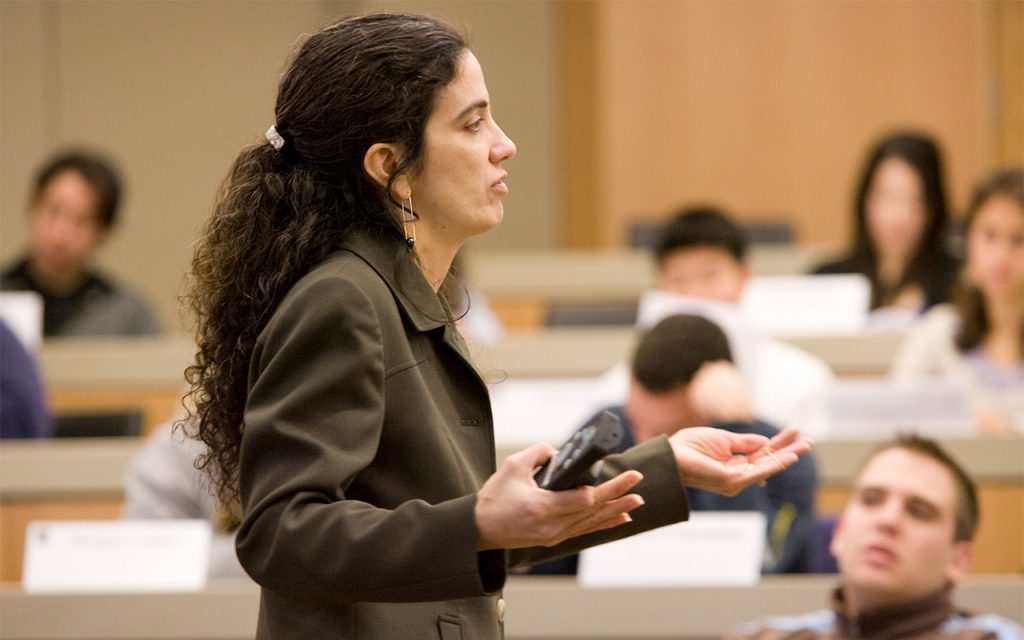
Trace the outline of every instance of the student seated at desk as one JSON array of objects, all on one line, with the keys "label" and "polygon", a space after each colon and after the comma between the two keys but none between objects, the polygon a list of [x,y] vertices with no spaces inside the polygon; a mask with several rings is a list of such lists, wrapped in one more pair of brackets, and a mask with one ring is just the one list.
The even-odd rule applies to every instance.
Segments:
[{"label": "student seated at desk", "polygon": [[955,289],[954,304],[934,306],[908,336],[893,363],[891,374],[898,378],[940,377],[969,383],[976,399],[978,428],[986,432],[1024,432],[1024,169],[1017,168],[999,173],[978,185],[965,219],[966,266]]},{"label": "student seated at desk", "polygon": [[30,204],[30,230],[27,254],[5,270],[0,278],[0,289],[7,291],[35,291],[43,297],[43,336],[48,337],[79,336],[125,336],[158,334],[158,326],[147,304],[139,297],[121,288],[93,269],[92,263],[97,251],[108,236],[116,221],[121,191],[120,181],[113,167],[108,161],[92,152],[75,151],[58,155],[45,164],[36,176]]},{"label": "student seated at desk", "polygon": [[817,274],[859,273],[868,278],[872,286],[872,329],[903,329],[915,322],[920,314],[932,306],[947,301],[959,267],[958,261],[945,246],[948,215],[941,156],[938,145],[930,136],[915,132],[896,132],[880,140],[869,153],[855,195],[853,217],[853,243],[844,257],[818,265],[813,272]]},{"label": "student seated at desk", "polygon": [[234,530],[237,526],[238,516],[227,513],[220,506],[195,464],[196,459],[207,450],[203,443],[174,430],[170,422],[155,429],[146,439],[144,446],[134,458],[125,474],[124,483],[125,500],[121,515],[122,519],[205,519],[212,522],[214,533],[210,553],[209,576],[213,578],[233,578],[246,576],[236,555]]},{"label": "student seated at desk", "polygon": [[[625,433],[621,449],[690,427],[707,425],[738,433],[752,433],[772,437],[780,432],[776,427],[755,418],[745,383],[731,361],[729,342],[719,327],[703,317],[692,315],[676,315],[664,319],[642,337],[634,354],[628,396],[624,405],[607,408],[622,420]],[[813,457],[809,454],[759,486],[752,486],[730,498],[687,487],[690,510],[721,511],[761,511],[765,513],[768,525],[763,571],[769,573],[799,573],[809,571],[812,562],[814,530],[814,501],[817,484],[817,473]],[[532,567],[530,574],[576,573],[577,557],[571,556]]]},{"label": "student seated at desk", "polygon": [[[739,366],[750,385],[753,405],[758,416],[780,425],[797,427],[806,435],[820,437],[827,433],[824,405],[826,392],[835,379],[833,373],[827,364],[819,358],[783,341],[759,334],[740,317],[738,304],[751,275],[746,259],[747,243],[744,233],[723,211],[712,207],[694,207],[681,210],[664,228],[655,253],[657,268],[656,284],[661,300],[672,294],[685,298],[688,306],[694,302],[705,303],[711,318],[721,325],[718,314],[727,314],[736,320],[726,327],[731,339],[742,343],[747,348],[742,355],[733,344],[734,362]],[[660,317],[649,318],[646,301],[656,299],[649,295],[641,302],[640,315],[642,321],[652,320],[651,327]],[[695,313],[697,309],[677,310],[672,313]]]},{"label": "student seated at desk", "polygon": [[900,639],[1021,640],[1023,629],[1008,620],[992,615],[974,616],[957,611],[951,599],[954,585],[967,571],[979,514],[976,487],[964,470],[932,440],[907,435],[875,450],[857,475],[851,495],[835,530],[831,547],[840,568],[840,586],[833,592],[831,609],[798,616],[774,617],[751,623],[725,636],[730,640]]}]

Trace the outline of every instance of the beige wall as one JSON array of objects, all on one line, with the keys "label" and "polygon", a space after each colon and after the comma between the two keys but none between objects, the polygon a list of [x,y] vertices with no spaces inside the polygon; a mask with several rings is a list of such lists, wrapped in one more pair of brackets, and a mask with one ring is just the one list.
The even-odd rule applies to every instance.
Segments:
[{"label": "beige wall", "polygon": [[120,162],[128,186],[122,223],[100,255],[101,265],[118,280],[142,292],[155,305],[165,331],[181,329],[175,301],[194,241],[210,207],[215,190],[239,148],[257,138],[272,122],[276,83],[299,36],[343,14],[385,8],[435,13],[465,27],[486,70],[498,117],[520,146],[520,158],[510,164],[512,193],[507,200],[507,223],[479,246],[551,246],[555,240],[554,208],[559,200],[553,158],[555,104],[549,47],[555,36],[550,4],[409,2],[399,3],[283,1],[124,1],[4,2],[0,4],[0,258],[5,264],[19,253],[25,241],[25,204],[29,182],[36,166],[58,146],[84,143],[105,149]]},{"label": "beige wall", "polygon": [[1,0],[0,19],[0,260],[10,261],[23,247],[26,188],[36,165],[60,144],[87,143],[107,149],[121,162],[129,184],[123,224],[102,253],[101,262],[116,278],[143,292],[158,309],[165,330],[179,329],[175,298],[189,260],[189,248],[209,210],[214,191],[239,147],[259,137],[271,121],[276,82],[299,36],[345,13],[379,9],[430,12],[463,27],[483,64],[499,121],[519,146],[519,157],[509,162],[511,188],[503,227],[470,243],[470,249],[620,245],[631,220],[661,215],[691,199],[716,200],[747,218],[786,216],[794,220],[803,241],[837,241],[845,235],[851,183],[870,138],[895,125],[931,127],[947,149],[954,204],[961,205],[978,173],[1021,153],[1021,144],[1003,142],[1023,130],[1024,110],[1012,80],[1021,74],[1021,3],[923,2],[700,1],[564,2],[416,0],[388,1],[33,1]]},{"label": "beige wall", "polygon": [[632,220],[665,216],[678,205],[696,200],[717,202],[747,219],[791,219],[802,241],[835,243],[846,236],[852,189],[867,147],[878,136],[898,126],[931,130],[945,149],[953,205],[961,207],[974,180],[1008,155],[995,156],[991,140],[1000,140],[1024,114],[1001,101],[999,72],[992,55],[1021,58],[1019,37],[1015,48],[994,50],[987,44],[994,31],[1022,30],[1019,11],[993,11],[991,2],[839,2],[788,1],[746,2],[604,1],[572,6],[589,33],[572,33],[577,50],[591,45],[593,78],[577,86],[577,71],[567,66],[564,78],[576,104],[591,105],[583,133],[565,130],[578,141],[589,133],[593,159],[589,171],[570,173],[566,194],[587,194],[581,209],[571,197],[565,201],[567,243],[573,246],[620,246]]}]

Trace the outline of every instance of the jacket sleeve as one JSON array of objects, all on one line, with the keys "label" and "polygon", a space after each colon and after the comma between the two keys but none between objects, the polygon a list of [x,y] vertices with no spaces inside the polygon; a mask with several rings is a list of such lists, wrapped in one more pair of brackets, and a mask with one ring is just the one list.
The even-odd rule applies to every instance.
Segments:
[{"label": "jacket sleeve", "polygon": [[510,564],[514,566],[531,564],[571,554],[586,548],[626,537],[687,519],[689,515],[687,498],[670,444],[664,435],[635,446],[623,453],[606,456],[601,475],[601,480],[606,480],[626,470],[637,468],[645,477],[632,491],[642,496],[646,504],[631,512],[632,522],[609,529],[570,539],[554,547],[539,547],[510,551]]},{"label": "jacket sleeve", "polygon": [[380,312],[372,298],[354,279],[337,274],[330,277],[307,277],[289,293],[261,335],[251,360],[239,478],[244,517],[237,538],[237,551],[244,568],[262,587],[307,600],[339,603],[361,601],[427,601],[485,594],[489,588],[482,583],[484,558],[475,551],[474,494],[434,504],[412,499],[388,508],[352,499],[346,493],[362,470],[374,460],[385,420],[385,377]]}]

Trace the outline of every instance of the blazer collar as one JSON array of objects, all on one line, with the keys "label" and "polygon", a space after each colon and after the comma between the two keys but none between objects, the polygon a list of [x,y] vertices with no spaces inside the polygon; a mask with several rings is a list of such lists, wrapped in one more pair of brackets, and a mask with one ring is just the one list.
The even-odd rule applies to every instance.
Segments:
[{"label": "blazer collar", "polygon": [[389,287],[405,314],[419,331],[428,331],[447,325],[446,320],[450,315],[440,296],[433,290],[411,257],[410,251],[400,240],[368,231],[352,233],[342,244],[342,248],[355,254],[376,271]]}]

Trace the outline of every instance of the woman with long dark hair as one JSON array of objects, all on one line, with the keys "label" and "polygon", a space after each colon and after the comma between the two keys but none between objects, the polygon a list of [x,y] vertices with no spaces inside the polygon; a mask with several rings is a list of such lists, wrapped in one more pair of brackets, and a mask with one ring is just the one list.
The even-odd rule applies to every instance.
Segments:
[{"label": "woman with long dark hair", "polygon": [[507,172],[502,166],[517,150],[495,121],[480,65],[457,32],[441,22],[418,16],[370,15],[343,20],[314,34],[302,45],[280,84],[273,126],[263,141],[243,149],[223,184],[193,258],[189,301],[197,319],[198,354],[189,370],[191,416],[180,424],[205,442],[210,451],[201,461],[224,503],[241,502],[237,549],[242,566],[262,587],[257,638],[500,638],[504,611],[500,593],[508,565],[533,562],[687,518],[684,484],[731,494],[791,464],[811,446],[790,430],[771,440],[710,429],[688,429],[606,460],[598,484],[559,492],[540,489],[532,475],[556,450],[541,443],[511,456],[497,469],[488,391],[471,362],[443,289],[453,257],[466,239],[501,223]]},{"label": "woman with long dark hair", "polygon": [[934,376],[961,380],[971,385],[976,400],[979,428],[987,432],[1024,431],[1024,168],[1014,168],[996,174],[978,185],[965,218],[965,267],[955,287],[953,304],[935,306],[907,337],[893,364],[892,375],[902,378]]},{"label": "woman with long dark hair", "polygon": [[821,274],[862,273],[871,283],[871,309],[902,309],[919,314],[935,304],[947,301],[958,270],[958,262],[946,247],[948,212],[941,155],[937,144],[930,136],[914,132],[898,132],[881,139],[869,153],[855,193],[852,245],[844,258],[817,266],[814,272]]}]

